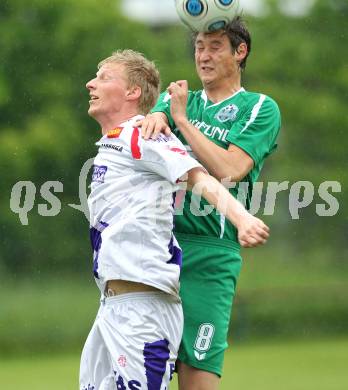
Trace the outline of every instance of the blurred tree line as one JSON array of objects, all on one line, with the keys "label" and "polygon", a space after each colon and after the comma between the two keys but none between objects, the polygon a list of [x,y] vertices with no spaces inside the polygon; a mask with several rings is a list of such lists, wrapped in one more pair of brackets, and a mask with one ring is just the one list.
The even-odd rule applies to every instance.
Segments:
[{"label": "blurred tree line", "polygon": [[[79,203],[78,178],[83,163],[97,152],[94,145],[100,134],[97,124],[87,116],[88,96],[85,83],[95,75],[97,63],[118,48],[131,48],[142,52],[157,63],[162,75],[163,89],[171,80],[187,78],[192,89],[201,87],[195,73],[189,34],[182,26],[165,26],[153,28],[127,20],[121,13],[119,2],[114,0],[97,1],[93,0],[2,0],[0,4],[0,152],[1,160],[0,222],[1,236],[0,269],[2,277],[78,276],[90,274],[91,254],[88,238],[88,223],[83,214],[67,205]],[[279,104],[282,112],[283,125],[279,149],[266,164],[263,180],[294,183],[298,181],[311,181],[315,189],[314,199],[311,205],[300,211],[300,220],[292,220],[289,211],[289,191],[279,194],[274,216],[267,219],[274,233],[271,243],[284,256],[298,262],[308,261],[347,271],[348,251],[346,245],[347,227],[347,193],[344,185],[347,181],[348,73],[347,28],[348,4],[346,0],[318,0],[308,16],[290,19],[279,12],[275,2],[270,2],[273,11],[265,18],[246,18],[253,36],[252,51],[244,77],[245,88],[271,95]],[[11,190],[17,181],[32,181],[36,187],[35,202],[28,214],[28,225],[22,225],[18,215],[10,209]],[[339,213],[332,217],[320,217],[316,214],[315,203],[324,203],[318,195],[319,184],[327,180],[341,182],[342,192],[333,193],[340,203]],[[61,203],[61,211],[55,217],[44,217],[38,214],[38,204],[48,204],[39,191],[45,181],[59,181],[63,183],[63,191],[56,194]]]}]

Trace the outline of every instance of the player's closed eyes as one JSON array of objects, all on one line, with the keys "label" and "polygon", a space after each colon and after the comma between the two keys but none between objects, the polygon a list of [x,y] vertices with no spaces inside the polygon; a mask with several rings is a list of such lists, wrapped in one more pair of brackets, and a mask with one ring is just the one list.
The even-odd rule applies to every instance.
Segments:
[{"label": "player's closed eyes", "polygon": [[[208,51],[213,53],[219,50],[221,46],[214,46],[207,48]],[[197,53],[201,53],[206,49],[203,47],[196,47],[196,51]]]},{"label": "player's closed eyes", "polygon": [[116,79],[117,78],[113,75],[105,73],[101,73],[103,74],[97,75],[97,79],[101,81],[107,81]]}]

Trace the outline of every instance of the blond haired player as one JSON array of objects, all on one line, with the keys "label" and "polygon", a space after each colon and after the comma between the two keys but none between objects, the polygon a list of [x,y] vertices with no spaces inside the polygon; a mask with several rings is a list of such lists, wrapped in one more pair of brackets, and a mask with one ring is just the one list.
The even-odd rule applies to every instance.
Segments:
[{"label": "blond haired player", "polygon": [[88,112],[101,126],[102,136],[97,143],[98,151],[94,164],[89,203],[94,275],[103,297],[99,311],[82,352],[80,372],[80,390],[143,389],[166,390],[172,375],[182,334],[183,322],[181,302],[179,296],[179,280],[181,264],[181,250],[173,234],[173,211],[174,193],[179,187],[179,182],[186,174],[189,187],[197,186],[207,200],[219,208],[239,230],[240,242],[247,247],[264,243],[268,236],[268,228],[258,219],[252,216],[195,160],[189,156],[181,142],[173,135],[160,137],[156,140],[144,140],[134,123],[150,110],[159,95],[159,74],[154,65],[139,53],[129,50],[117,52],[99,64],[96,76],[86,84],[90,94],[90,106]]}]

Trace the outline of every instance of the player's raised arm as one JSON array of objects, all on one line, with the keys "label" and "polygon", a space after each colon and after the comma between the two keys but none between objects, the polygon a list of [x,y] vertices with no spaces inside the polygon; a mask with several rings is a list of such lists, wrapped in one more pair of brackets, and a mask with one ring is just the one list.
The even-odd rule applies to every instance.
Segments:
[{"label": "player's raised arm", "polygon": [[196,193],[202,196],[221,213],[225,215],[238,230],[238,239],[240,244],[244,247],[254,247],[260,245],[265,244],[269,236],[269,228],[259,219],[251,215],[238,200],[233,197],[224,186],[217,181],[214,177],[208,174],[203,170],[199,168],[193,168],[188,173],[188,184],[189,188],[192,188],[192,192]]}]

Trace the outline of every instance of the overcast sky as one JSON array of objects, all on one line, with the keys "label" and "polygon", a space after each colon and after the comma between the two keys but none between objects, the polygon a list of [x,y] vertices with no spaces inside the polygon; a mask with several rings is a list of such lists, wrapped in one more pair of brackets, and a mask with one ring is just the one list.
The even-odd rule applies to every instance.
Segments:
[{"label": "overcast sky", "polygon": [[[171,22],[171,23],[179,21],[175,9],[174,0],[122,0],[122,7],[125,14],[129,17],[138,20],[147,21],[153,24]],[[294,16],[301,16],[306,14],[310,9],[316,0],[279,0],[279,6],[281,10],[287,14]],[[264,0],[239,0],[244,13],[256,16],[261,16],[267,12],[267,8]]]}]

